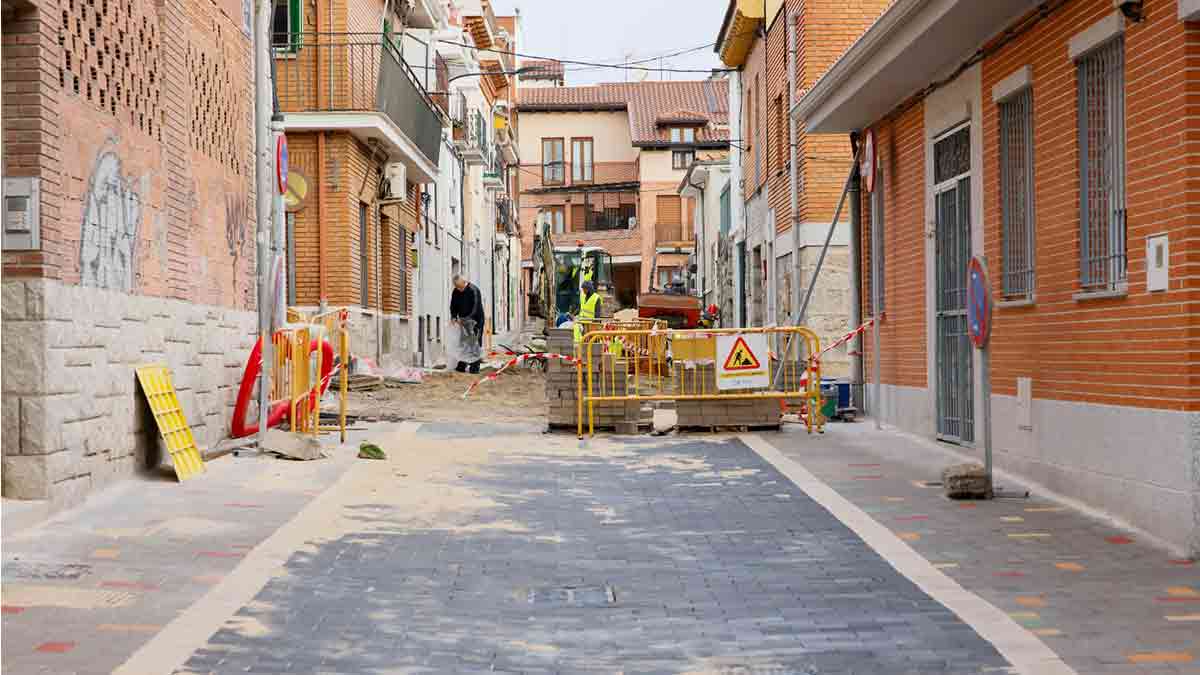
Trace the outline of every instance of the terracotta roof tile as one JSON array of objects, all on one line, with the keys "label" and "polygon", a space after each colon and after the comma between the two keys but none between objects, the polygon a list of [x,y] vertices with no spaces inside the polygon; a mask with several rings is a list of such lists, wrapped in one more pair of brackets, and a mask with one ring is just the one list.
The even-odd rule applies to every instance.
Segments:
[{"label": "terracotta roof tile", "polygon": [[533,68],[537,70],[526,72],[521,74],[521,79],[532,80],[560,80],[564,78],[564,67],[561,61],[553,60],[524,60],[521,64],[521,68]]},{"label": "terracotta roof tile", "polygon": [[611,83],[587,86],[525,89],[519,92],[518,111],[590,109],[628,110],[632,142],[637,145],[669,144],[669,130],[660,127],[658,119],[682,113],[694,113],[696,117],[687,119],[688,123],[707,122],[697,133],[696,143],[720,143],[729,139],[728,84],[726,80],[702,80],[698,81],[669,81],[626,83]]}]

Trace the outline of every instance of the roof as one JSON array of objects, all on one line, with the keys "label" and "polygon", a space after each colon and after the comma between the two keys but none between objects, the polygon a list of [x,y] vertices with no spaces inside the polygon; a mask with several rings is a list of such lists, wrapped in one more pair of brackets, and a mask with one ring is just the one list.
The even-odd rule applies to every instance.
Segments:
[{"label": "roof", "polygon": [[521,68],[530,68],[534,69],[521,74],[522,79],[527,80],[547,80],[556,81],[565,79],[563,62],[555,60],[525,60],[521,62]]},{"label": "roof", "polygon": [[696,146],[726,146],[729,140],[728,81],[723,79],[709,79],[694,81],[662,81],[627,83],[609,83],[586,86],[521,89],[518,94],[517,111],[526,112],[628,110],[632,144],[641,147],[670,146],[669,130],[661,127],[659,120],[683,113],[695,116],[677,122],[704,125],[696,132]]},{"label": "roof", "polygon": [[672,124],[702,124],[708,122],[708,116],[702,113],[696,111],[679,109],[669,112],[660,113],[656,118],[656,124],[660,126]]}]

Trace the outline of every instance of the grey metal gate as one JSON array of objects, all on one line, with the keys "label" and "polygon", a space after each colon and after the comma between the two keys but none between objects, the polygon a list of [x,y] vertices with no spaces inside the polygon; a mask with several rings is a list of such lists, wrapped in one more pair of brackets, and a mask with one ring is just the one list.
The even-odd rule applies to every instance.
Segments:
[{"label": "grey metal gate", "polygon": [[949,442],[973,443],[973,383],[972,352],[968,334],[966,312],[967,286],[966,268],[971,256],[970,197],[970,147],[969,126],[963,126],[944,135],[934,144],[936,252],[936,305],[937,429],[938,437]]}]

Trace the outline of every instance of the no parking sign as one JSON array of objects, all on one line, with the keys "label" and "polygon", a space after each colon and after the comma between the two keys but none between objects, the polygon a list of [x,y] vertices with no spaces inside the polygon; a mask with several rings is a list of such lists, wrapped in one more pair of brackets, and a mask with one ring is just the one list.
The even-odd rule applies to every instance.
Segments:
[{"label": "no parking sign", "polygon": [[967,318],[969,335],[972,342],[976,348],[982,349],[986,347],[990,335],[992,323],[992,301],[985,268],[981,259],[974,256],[968,264],[967,275]]}]

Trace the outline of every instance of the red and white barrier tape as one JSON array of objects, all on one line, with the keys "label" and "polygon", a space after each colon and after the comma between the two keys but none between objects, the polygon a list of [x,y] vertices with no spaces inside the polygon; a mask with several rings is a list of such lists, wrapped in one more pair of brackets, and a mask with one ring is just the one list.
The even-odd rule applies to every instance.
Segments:
[{"label": "red and white barrier tape", "polygon": [[485,376],[471,385],[464,393],[461,398],[465,399],[481,384],[486,381],[497,379],[499,375],[512,366],[532,358],[537,358],[560,359],[567,363],[577,363],[575,357],[560,354],[548,353],[529,353],[519,355],[506,362],[503,366],[492,373]]},{"label": "red and white barrier tape", "polygon": [[816,356],[818,359],[822,355],[844,344],[852,339],[857,335],[863,332],[874,324],[875,319],[871,318],[856,328],[824,348]]}]

